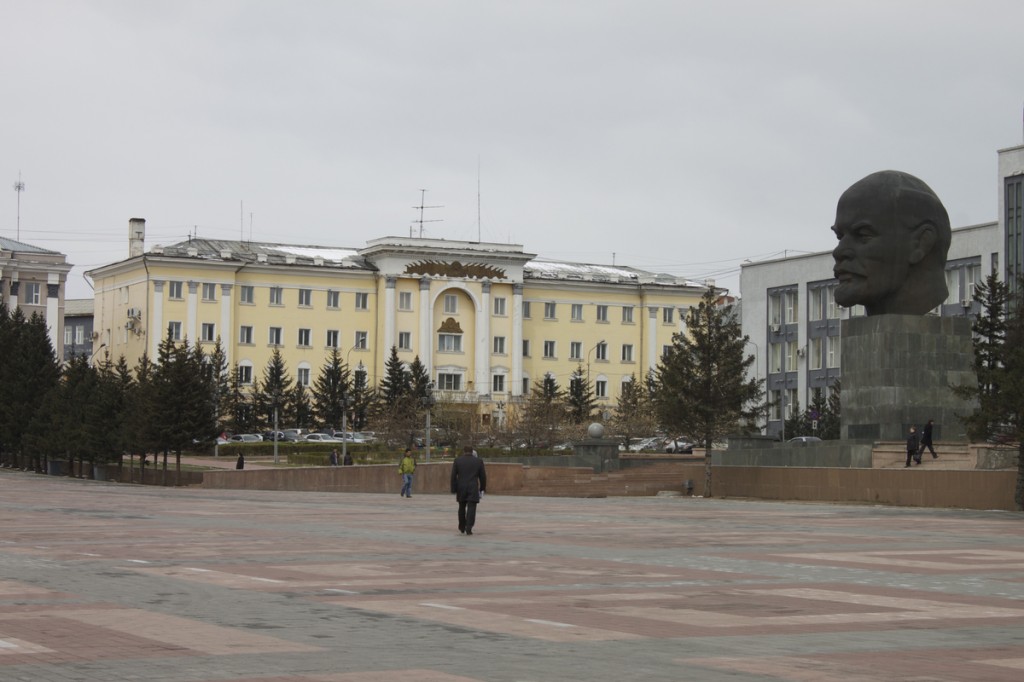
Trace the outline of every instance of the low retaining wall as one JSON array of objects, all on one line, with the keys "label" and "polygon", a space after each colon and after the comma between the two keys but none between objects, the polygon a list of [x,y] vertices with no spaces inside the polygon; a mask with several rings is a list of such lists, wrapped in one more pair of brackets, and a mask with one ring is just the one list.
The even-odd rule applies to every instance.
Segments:
[{"label": "low retaining wall", "polygon": [[[883,504],[918,507],[1016,510],[1013,495],[1017,471],[974,471],[911,469],[861,469],[818,467],[715,466],[712,470],[714,496],[752,498],[786,501],[812,501]],[[692,480],[696,496],[702,494],[704,485],[704,465],[683,462],[631,467],[618,472],[596,474],[588,468],[527,467],[517,464],[488,462],[488,491],[493,494],[580,497],[653,495],[663,490],[684,492],[685,480]],[[336,492],[399,493],[402,481],[395,465],[368,465],[351,467],[324,467],[204,472],[204,488]],[[430,463],[417,466],[413,494],[449,494],[450,462]]]},{"label": "low retaining wall", "polygon": [[[713,490],[716,497],[749,497],[762,499],[889,504],[899,506],[919,507],[1016,510],[1013,498],[1017,474],[1015,470],[985,471],[906,469],[861,469],[770,467],[714,467],[713,472]],[[702,480],[696,491],[702,488]]]}]

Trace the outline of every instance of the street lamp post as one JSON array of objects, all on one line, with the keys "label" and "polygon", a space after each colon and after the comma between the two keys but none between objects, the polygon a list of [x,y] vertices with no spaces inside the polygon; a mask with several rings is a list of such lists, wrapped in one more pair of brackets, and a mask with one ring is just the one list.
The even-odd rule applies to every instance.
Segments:
[{"label": "street lamp post", "polygon": [[341,418],[342,446],[342,464],[343,466],[347,455],[347,439],[346,422],[347,410],[349,401],[346,395],[343,395],[340,402],[342,410]]},{"label": "street lamp post", "polygon": [[273,394],[274,406],[273,449],[273,457],[275,465],[279,463],[278,439],[279,423],[279,410],[280,394],[275,391]]},{"label": "street lamp post", "polygon": [[427,386],[427,390],[426,395],[422,397],[422,401],[425,408],[425,460],[429,462],[431,453],[431,409],[435,403],[435,399],[432,391],[434,383],[430,381]]},{"label": "street lamp post", "polygon": [[589,385],[591,382],[591,364],[590,359],[592,354],[600,347],[606,343],[603,339],[588,351],[587,356],[587,380]]}]

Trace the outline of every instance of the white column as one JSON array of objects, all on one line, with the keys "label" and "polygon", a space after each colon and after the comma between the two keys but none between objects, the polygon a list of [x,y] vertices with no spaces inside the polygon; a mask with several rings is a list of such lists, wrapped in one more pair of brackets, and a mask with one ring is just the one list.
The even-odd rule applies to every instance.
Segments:
[{"label": "white column", "polygon": [[481,308],[483,309],[478,311],[476,319],[475,386],[477,395],[485,395],[490,393],[490,324],[491,302],[491,282],[482,283]]},{"label": "white column", "polygon": [[648,348],[647,357],[648,371],[655,369],[658,357],[657,348],[657,338],[658,316],[659,308],[651,305],[648,309]]},{"label": "white column", "polygon": [[388,276],[385,283],[384,310],[384,339],[383,350],[386,357],[389,357],[390,350],[395,344],[396,304],[395,305],[396,287],[396,277]]},{"label": "white column", "polygon": [[221,344],[229,369],[232,361],[232,338],[231,313],[233,308],[232,299],[232,294],[233,286],[230,284],[221,284],[221,311],[220,330]]},{"label": "white column", "polygon": [[522,351],[523,331],[522,307],[523,303],[523,285],[518,283],[513,285],[512,309],[511,313],[512,325],[511,347],[509,351],[512,361],[511,387],[507,387],[513,397],[522,395],[523,363]]},{"label": "white column", "polygon": [[163,336],[163,303],[164,281],[153,281],[153,287],[154,291],[152,305],[152,311],[150,317],[150,324],[148,332],[150,349],[149,352],[150,360],[157,357],[159,346]]},{"label": "white column", "polygon": [[197,330],[198,283],[189,280],[188,285],[187,314],[186,329],[186,338],[191,343],[198,343]]},{"label": "white column", "polygon": [[424,277],[420,282],[419,320],[420,326],[419,335],[420,359],[430,377],[434,381],[433,370],[433,338],[431,329],[432,325],[432,307],[430,299],[430,280]]},{"label": "white column", "polygon": [[681,334],[685,335],[687,332],[687,318],[690,308],[689,306],[679,308],[678,312],[679,316],[678,331]]},{"label": "white column", "polygon": [[59,273],[48,273],[47,277],[46,306],[46,320],[51,343],[58,359],[63,361],[63,338],[61,334],[63,325],[60,324],[59,307]]}]

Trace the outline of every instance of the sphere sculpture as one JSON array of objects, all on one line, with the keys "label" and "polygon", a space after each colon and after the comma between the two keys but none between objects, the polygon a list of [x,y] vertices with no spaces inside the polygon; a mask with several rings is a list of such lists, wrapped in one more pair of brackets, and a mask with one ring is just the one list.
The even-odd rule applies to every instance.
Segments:
[{"label": "sphere sculpture", "polygon": [[593,423],[589,425],[587,432],[589,438],[594,439],[600,439],[604,437],[605,430],[604,426],[600,423]]}]

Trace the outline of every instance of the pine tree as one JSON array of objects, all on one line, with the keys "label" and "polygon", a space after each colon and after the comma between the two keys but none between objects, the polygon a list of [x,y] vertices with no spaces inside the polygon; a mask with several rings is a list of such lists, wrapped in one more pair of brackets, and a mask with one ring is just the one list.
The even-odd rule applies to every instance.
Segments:
[{"label": "pine tree", "polygon": [[574,424],[583,424],[591,421],[593,413],[596,407],[596,401],[590,380],[580,363],[570,378],[567,399],[570,421]]},{"label": "pine tree", "polygon": [[332,428],[341,428],[342,421],[343,402],[348,399],[351,391],[350,384],[351,379],[349,368],[342,361],[340,351],[336,348],[332,348],[323,367],[314,382],[311,391],[312,408],[314,416],[320,426]]},{"label": "pine tree", "polygon": [[706,450],[704,496],[711,496],[711,451],[714,443],[739,430],[750,430],[757,417],[764,413],[762,381],[748,376],[748,370],[755,360],[754,356],[744,354],[744,346],[748,339],[742,332],[731,306],[716,305],[717,293],[709,288],[698,306],[691,308],[687,316],[687,333],[675,334],[672,345],[656,369],[656,394],[655,403],[660,423],[669,431],[693,435]]},{"label": "pine tree", "polygon": [[963,398],[977,401],[977,409],[961,418],[971,439],[977,441],[987,440],[1016,446],[1018,450],[1018,473],[1014,498],[1019,510],[1024,508],[1024,278],[1018,284],[1016,298],[1012,298],[1008,284],[1000,281],[995,275],[991,275],[975,289],[975,298],[981,305],[981,312],[972,325],[977,381],[976,385],[954,387],[954,391]]},{"label": "pine tree", "polygon": [[260,424],[265,427],[274,428],[275,409],[276,407],[279,427],[282,415],[293,411],[288,403],[291,389],[294,382],[288,371],[279,349],[275,347],[263,373],[263,379],[258,389],[254,382],[253,394],[256,400]]},{"label": "pine tree", "polygon": [[635,374],[631,376],[629,381],[624,381],[611,422],[611,426],[614,434],[621,439],[624,445],[628,445],[634,437],[645,436],[655,432],[657,425],[656,417],[650,395],[646,386],[636,380]]},{"label": "pine tree", "polygon": [[377,391],[379,400],[388,408],[393,407],[409,394],[411,389],[411,374],[399,358],[396,346],[392,346],[388,359],[385,364],[385,372]]}]

